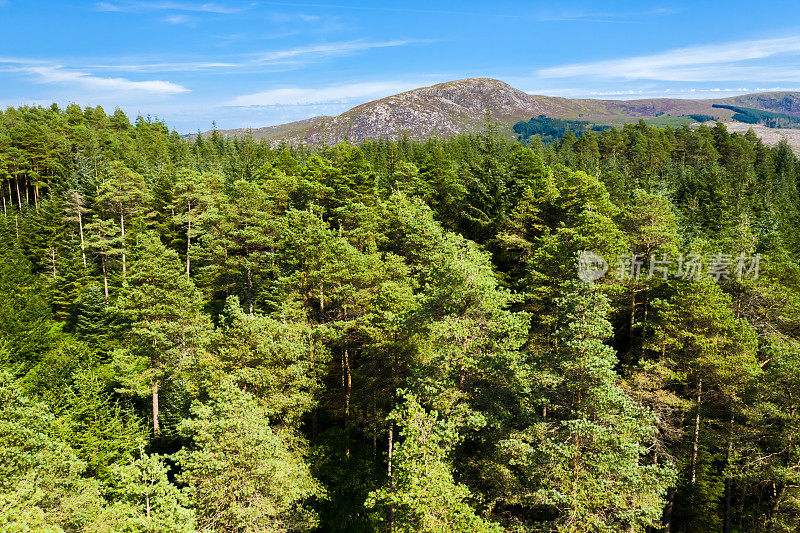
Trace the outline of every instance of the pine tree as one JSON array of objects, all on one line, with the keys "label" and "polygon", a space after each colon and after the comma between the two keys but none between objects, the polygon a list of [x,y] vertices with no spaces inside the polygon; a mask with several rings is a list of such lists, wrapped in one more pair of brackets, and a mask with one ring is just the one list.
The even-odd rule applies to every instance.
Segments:
[{"label": "pine tree", "polygon": [[205,403],[196,402],[192,408],[192,416],[181,424],[179,431],[193,443],[175,455],[181,470],[180,481],[192,487],[193,505],[197,512],[200,527],[204,530],[283,531],[311,531],[317,524],[315,513],[308,506],[309,500],[324,496],[324,490],[313,477],[306,462],[303,443],[292,428],[273,424],[266,411],[252,395],[238,388],[226,379]]},{"label": "pine tree", "polygon": [[[107,179],[100,185],[97,201],[109,214],[113,213],[119,224],[121,243],[121,257],[123,278],[127,275],[126,247],[127,243],[126,234],[126,217],[128,217],[128,234],[135,219],[144,215],[146,205],[149,200],[149,195],[143,177],[129,168],[119,161],[113,161],[109,166]],[[131,216],[135,217],[132,222]]]},{"label": "pine tree", "polygon": [[140,386],[147,382],[150,388],[152,403],[153,435],[157,437],[160,433],[159,410],[159,388],[169,380],[202,349],[210,333],[210,323],[201,310],[202,303],[200,294],[181,267],[176,253],[167,249],[155,234],[141,234],[137,241],[136,253],[127,284],[123,286],[114,310],[127,324],[126,335],[131,341],[129,353],[133,360],[123,358],[124,367],[134,368],[143,366],[148,369],[144,375],[127,376],[127,379],[141,380]]},{"label": "pine tree", "polygon": [[562,317],[558,331],[558,351],[541,361],[545,367],[539,371],[549,402],[547,413],[539,422],[512,436],[502,444],[510,465],[521,471],[521,491],[516,497],[522,504],[538,509],[543,516],[552,516],[541,528],[554,527],[561,532],[642,531],[660,519],[667,487],[673,482],[674,471],[671,465],[647,459],[649,445],[655,432],[653,415],[630,398],[620,386],[614,368],[617,362],[614,350],[602,342],[613,333],[607,318],[609,301],[590,285],[576,283],[559,301]]},{"label": "pine tree", "polygon": [[196,533],[194,511],[188,508],[189,498],[186,490],[176,486],[169,479],[169,467],[165,457],[156,454],[148,455],[140,450],[138,456],[133,460],[125,464],[113,465],[113,474],[112,481],[106,491],[112,502],[97,519],[94,525],[86,531],[93,533],[116,531],[137,531],[157,533]]},{"label": "pine tree", "polygon": [[191,253],[192,239],[198,237],[202,228],[202,221],[206,211],[213,204],[213,197],[208,183],[209,177],[194,171],[183,169],[178,174],[175,185],[174,198],[175,205],[173,219],[178,224],[185,225],[186,237],[186,275],[190,276]]},{"label": "pine tree", "polygon": [[455,417],[441,418],[436,411],[427,412],[420,404],[413,394],[406,393],[403,404],[391,415],[400,427],[401,444],[397,445],[394,457],[395,465],[390,485],[372,493],[367,501],[367,507],[385,506],[390,508],[387,521],[390,531],[404,532],[437,533],[461,532],[466,533],[499,533],[503,529],[478,515],[468,502],[473,497],[466,485],[455,483],[448,457],[459,437],[458,427],[462,421]]},{"label": "pine tree", "polygon": [[29,400],[5,371],[0,371],[0,455],[4,458],[0,466],[0,529],[7,531],[28,531],[57,532],[81,530],[90,525],[100,511],[102,504],[97,481],[81,477],[86,466],[68,445],[53,435],[54,417],[46,405]]}]

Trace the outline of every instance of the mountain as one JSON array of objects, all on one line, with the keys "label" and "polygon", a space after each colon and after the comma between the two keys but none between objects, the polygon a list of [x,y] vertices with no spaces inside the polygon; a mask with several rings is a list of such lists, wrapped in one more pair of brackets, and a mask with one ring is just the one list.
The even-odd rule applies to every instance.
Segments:
[{"label": "mountain", "polygon": [[335,143],[345,139],[356,142],[372,138],[397,138],[405,136],[413,139],[477,132],[484,128],[487,110],[509,136],[514,123],[544,114],[552,118],[575,119],[613,125],[668,115],[673,117],[692,114],[713,116],[725,121],[730,121],[734,111],[712,107],[714,103],[748,107],[800,116],[800,93],[760,93],[713,100],[667,99],[614,100],[574,99],[528,94],[494,78],[470,78],[416,89],[359,105],[336,117],[317,117],[281,125],[252,129],[216,130],[222,136],[238,136],[249,132],[256,139],[262,139],[275,143]]}]

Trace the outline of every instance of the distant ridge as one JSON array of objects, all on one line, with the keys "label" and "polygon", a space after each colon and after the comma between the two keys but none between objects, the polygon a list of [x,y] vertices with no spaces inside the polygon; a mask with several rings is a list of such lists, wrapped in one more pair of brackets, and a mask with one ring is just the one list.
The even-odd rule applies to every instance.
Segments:
[{"label": "distant ridge", "polygon": [[[420,88],[359,105],[335,117],[320,116],[281,125],[250,129],[217,130],[217,134],[227,137],[250,134],[256,139],[263,139],[273,143],[305,144],[334,143],[344,140],[359,142],[367,139],[407,137],[411,139],[421,139],[433,136],[449,136],[480,131],[484,126],[487,111],[510,134],[513,123],[543,114],[552,118],[577,119],[609,124],[619,124],[666,115],[707,115],[730,121],[733,114],[730,110],[711,107],[714,103],[746,107],[800,116],[800,93],[792,92],[757,93],[719,99],[644,99],[623,101],[619,100],[576,99],[528,94],[499,80],[488,78],[470,78]],[[202,136],[206,137],[212,132],[203,132]]]}]

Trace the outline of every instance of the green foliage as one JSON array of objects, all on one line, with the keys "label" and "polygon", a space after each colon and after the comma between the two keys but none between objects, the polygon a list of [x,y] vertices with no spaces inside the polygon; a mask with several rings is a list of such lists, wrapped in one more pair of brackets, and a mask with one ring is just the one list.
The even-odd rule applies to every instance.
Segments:
[{"label": "green foliage", "polygon": [[570,131],[579,136],[587,131],[602,131],[612,126],[606,126],[594,125],[593,123],[585,121],[577,121],[549,118],[544,115],[540,115],[531,119],[527,122],[522,121],[515,124],[513,128],[518,135],[519,140],[525,140],[535,135],[539,136],[543,142],[553,142],[560,139],[564,136],[565,132]]},{"label": "green foliage", "polygon": [[88,531],[94,532],[129,531],[133,532],[162,533],[176,532],[183,533],[195,533],[195,519],[193,511],[187,507],[189,499],[185,489],[180,489],[170,482],[168,475],[169,469],[163,457],[156,454],[148,455],[143,453],[129,464],[115,465],[112,480],[106,492],[112,502],[103,512]]},{"label": "green foliage", "polygon": [[68,445],[52,434],[54,419],[46,405],[28,400],[5,372],[0,377],[0,455],[3,459],[0,469],[0,528],[4,531],[30,531],[57,532],[79,530],[91,523],[98,512],[102,503],[96,481],[81,478],[85,465]]},{"label": "green foliage", "polygon": [[143,234],[138,238],[135,256],[128,282],[123,286],[113,312],[121,319],[125,337],[130,343],[130,348],[118,350],[119,368],[129,370],[120,373],[119,380],[132,391],[140,391],[149,386],[152,398],[154,436],[159,434],[159,388],[178,374],[180,370],[192,360],[208,341],[210,326],[208,319],[201,312],[202,303],[200,294],[178,261],[177,254],[165,248],[156,234]]},{"label": "green foliage", "polygon": [[451,532],[500,532],[500,527],[478,516],[468,503],[471,497],[469,489],[465,486],[454,482],[447,456],[458,438],[459,420],[452,417],[442,420],[435,411],[427,413],[412,394],[407,394],[403,405],[393,415],[401,427],[400,433],[404,440],[396,449],[396,474],[389,486],[372,493],[366,502],[368,506],[373,507],[379,504],[391,508],[394,530],[405,532],[442,533]]},{"label": "green foliage", "polygon": [[[4,531],[129,531],[641,531],[662,522],[675,532],[797,530],[800,513],[797,400],[800,332],[800,163],[786,143],[768,148],[752,133],[730,135],[722,124],[691,129],[684,124],[709,117],[664,117],[611,129],[541,117],[524,126],[537,132],[526,145],[504,140],[490,119],[482,134],[418,141],[384,139],[332,146],[272,146],[248,136],[186,139],[149,119],[74,106],[10,108],[0,112],[0,395],[0,517]],[[760,256],[758,279],[686,280],[649,275],[648,258],[686,259],[691,253]],[[643,277],[623,279],[608,275],[591,287],[575,283],[577,254],[588,250],[601,254],[614,268],[622,252],[643,256]]]},{"label": "green foliage", "polygon": [[177,454],[176,458],[181,468],[181,481],[189,485],[200,525],[203,530],[219,531],[238,530],[270,532],[311,530],[317,523],[315,515],[302,505],[309,499],[323,497],[325,491],[312,476],[303,458],[305,452],[302,440],[291,428],[271,425],[267,409],[261,406],[254,397],[226,380],[207,402],[193,404],[191,417],[182,423],[180,431],[193,442]]},{"label": "green foliage", "polygon": [[674,477],[672,465],[647,460],[648,448],[655,434],[654,415],[635,403],[620,387],[614,368],[617,362],[614,350],[602,342],[613,333],[606,317],[610,309],[607,299],[591,288],[577,283],[557,304],[563,314],[559,331],[557,352],[544,360],[543,388],[548,399],[546,417],[520,432],[511,434],[501,445],[511,465],[521,473],[521,491],[513,497],[524,504],[549,510],[553,517],[549,522],[560,532],[644,530],[645,526],[652,526],[660,519],[664,496]]}]

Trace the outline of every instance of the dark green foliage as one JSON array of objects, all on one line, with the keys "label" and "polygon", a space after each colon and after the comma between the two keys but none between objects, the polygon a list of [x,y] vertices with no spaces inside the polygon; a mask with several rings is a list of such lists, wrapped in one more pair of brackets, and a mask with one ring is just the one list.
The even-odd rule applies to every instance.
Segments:
[{"label": "dark green foliage", "polygon": [[610,126],[598,125],[585,121],[576,121],[552,118],[549,118],[544,115],[532,118],[527,122],[522,121],[515,124],[513,128],[514,132],[518,135],[518,139],[522,141],[526,140],[536,135],[540,136],[541,141],[547,143],[556,141],[562,138],[567,131],[570,131],[579,137],[584,133],[588,131],[593,131],[597,132],[612,128]]},{"label": "dark green foliage", "polygon": [[719,118],[713,116],[701,114],[690,114],[689,117],[698,122],[703,123],[701,122],[717,121],[720,119]]}]

